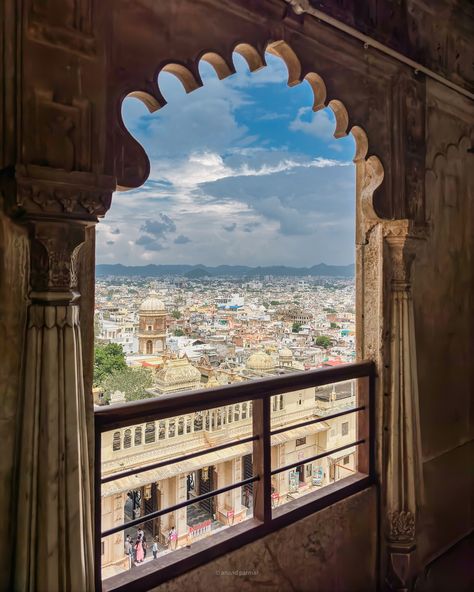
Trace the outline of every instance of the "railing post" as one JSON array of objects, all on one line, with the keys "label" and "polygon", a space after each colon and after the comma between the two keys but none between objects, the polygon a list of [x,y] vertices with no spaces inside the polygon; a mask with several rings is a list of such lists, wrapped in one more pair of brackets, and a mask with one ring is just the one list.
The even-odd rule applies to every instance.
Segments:
[{"label": "railing post", "polygon": [[373,367],[367,376],[359,379],[357,387],[357,405],[366,407],[359,415],[357,425],[357,439],[364,439],[365,443],[359,447],[358,454],[358,471],[368,475],[373,481],[375,478],[375,409],[374,405],[375,383],[375,370]]},{"label": "railing post", "polygon": [[254,517],[266,524],[270,523],[272,514],[271,501],[271,452],[270,429],[270,396],[263,396],[265,397],[253,401],[253,435],[257,437],[253,444],[253,467],[254,475],[258,476],[258,480],[254,483]]}]

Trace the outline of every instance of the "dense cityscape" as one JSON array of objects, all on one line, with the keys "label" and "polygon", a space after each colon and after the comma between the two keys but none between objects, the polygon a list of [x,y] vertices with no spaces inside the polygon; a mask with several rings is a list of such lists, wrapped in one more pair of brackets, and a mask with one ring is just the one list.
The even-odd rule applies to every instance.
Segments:
[{"label": "dense cityscape", "polygon": [[[188,277],[105,276],[97,278],[95,322],[96,344],[94,401],[96,405],[113,405],[164,394],[225,385],[248,380],[352,362],[355,358],[354,277]],[[105,433],[102,440],[102,475],[108,477],[129,470],[231,442],[236,444],[226,450],[110,481],[102,486],[102,526],[104,530],[252,476],[252,443],[238,443],[252,433],[252,402],[248,402],[143,424]],[[109,577],[242,521],[252,515],[252,488],[250,484],[168,513],[102,540],[103,577]],[[343,451],[281,473],[272,480],[272,506],[277,506],[351,474],[357,469],[356,447],[349,445],[355,440],[356,426],[354,414],[290,430],[272,438],[272,466],[283,466],[342,446]],[[355,407],[355,385],[350,381],[324,387],[312,388],[272,397],[272,428],[291,425]]]}]

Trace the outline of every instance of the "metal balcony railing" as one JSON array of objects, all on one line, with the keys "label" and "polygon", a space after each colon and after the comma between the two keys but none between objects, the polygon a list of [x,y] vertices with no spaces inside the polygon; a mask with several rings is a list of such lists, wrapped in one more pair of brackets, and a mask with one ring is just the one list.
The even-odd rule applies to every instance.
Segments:
[{"label": "metal balcony railing", "polygon": [[[215,388],[172,394],[127,404],[101,407],[95,411],[95,548],[96,590],[148,590],[166,580],[233,549],[257,539],[365,488],[375,482],[374,418],[375,364],[369,361],[355,363],[262,379]],[[112,481],[211,453],[221,451],[236,445],[253,442],[253,476],[153,512],[103,531],[101,527],[101,486]],[[101,542],[103,538],[196,503],[249,484],[253,484],[253,518],[199,541],[190,548],[180,549],[160,560],[112,577],[105,582],[101,582]],[[103,477],[101,471],[101,441],[103,433],[111,430],[238,403],[252,401],[252,436],[170,459],[146,464],[138,468],[128,469]],[[342,411],[272,430],[270,397],[305,389],[354,379],[358,379],[356,406]],[[271,437],[281,433],[351,414],[357,414],[357,427],[355,441],[284,466],[271,468]],[[277,474],[354,447],[358,450],[357,470],[353,475],[276,508],[272,508],[271,477]]]}]

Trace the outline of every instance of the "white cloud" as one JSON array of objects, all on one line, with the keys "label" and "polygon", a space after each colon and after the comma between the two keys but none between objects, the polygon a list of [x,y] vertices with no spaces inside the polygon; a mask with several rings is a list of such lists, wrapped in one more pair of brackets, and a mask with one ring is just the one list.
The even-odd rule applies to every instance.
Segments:
[{"label": "white cloud", "polygon": [[[289,128],[292,131],[299,131],[317,138],[326,139],[332,135],[335,129],[335,124],[327,108],[323,110],[313,113],[310,107],[303,107],[298,110],[296,118],[290,123]],[[307,114],[311,114],[308,120]]]}]

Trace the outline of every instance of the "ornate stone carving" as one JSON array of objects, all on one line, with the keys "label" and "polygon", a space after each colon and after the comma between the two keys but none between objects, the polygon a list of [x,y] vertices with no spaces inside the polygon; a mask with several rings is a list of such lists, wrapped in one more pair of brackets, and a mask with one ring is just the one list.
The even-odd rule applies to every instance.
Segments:
[{"label": "ornate stone carving", "polygon": [[62,292],[67,293],[74,290],[77,286],[76,264],[79,251],[84,241],[85,226],[78,224],[54,223],[49,222],[36,222],[31,224],[31,260],[30,281],[33,292]]},{"label": "ornate stone carving", "polygon": [[400,542],[413,542],[415,538],[415,516],[409,511],[402,511],[398,512],[393,512],[389,517],[390,530],[389,535],[390,541],[399,543]]},{"label": "ornate stone carving", "polygon": [[91,128],[90,105],[88,100],[81,98],[73,98],[69,104],[55,100],[53,92],[36,90],[35,123],[36,130],[35,137],[36,146],[31,158],[31,163],[66,170],[89,171],[91,167]]},{"label": "ornate stone carving", "polygon": [[92,5],[91,0],[54,0],[46,2],[42,0],[30,0],[30,5],[28,17],[28,35],[37,41],[90,56],[96,55],[96,42],[91,33],[92,25]]},{"label": "ornate stone carving", "polygon": [[103,176],[99,177],[89,173],[68,173],[38,166],[18,167],[14,174],[8,178],[0,179],[0,187],[3,185],[10,212],[15,217],[22,216],[35,217],[46,213],[61,218],[75,218],[94,221],[105,214],[111,205],[112,192],[115,188],[114,180],[110,177]]}]

